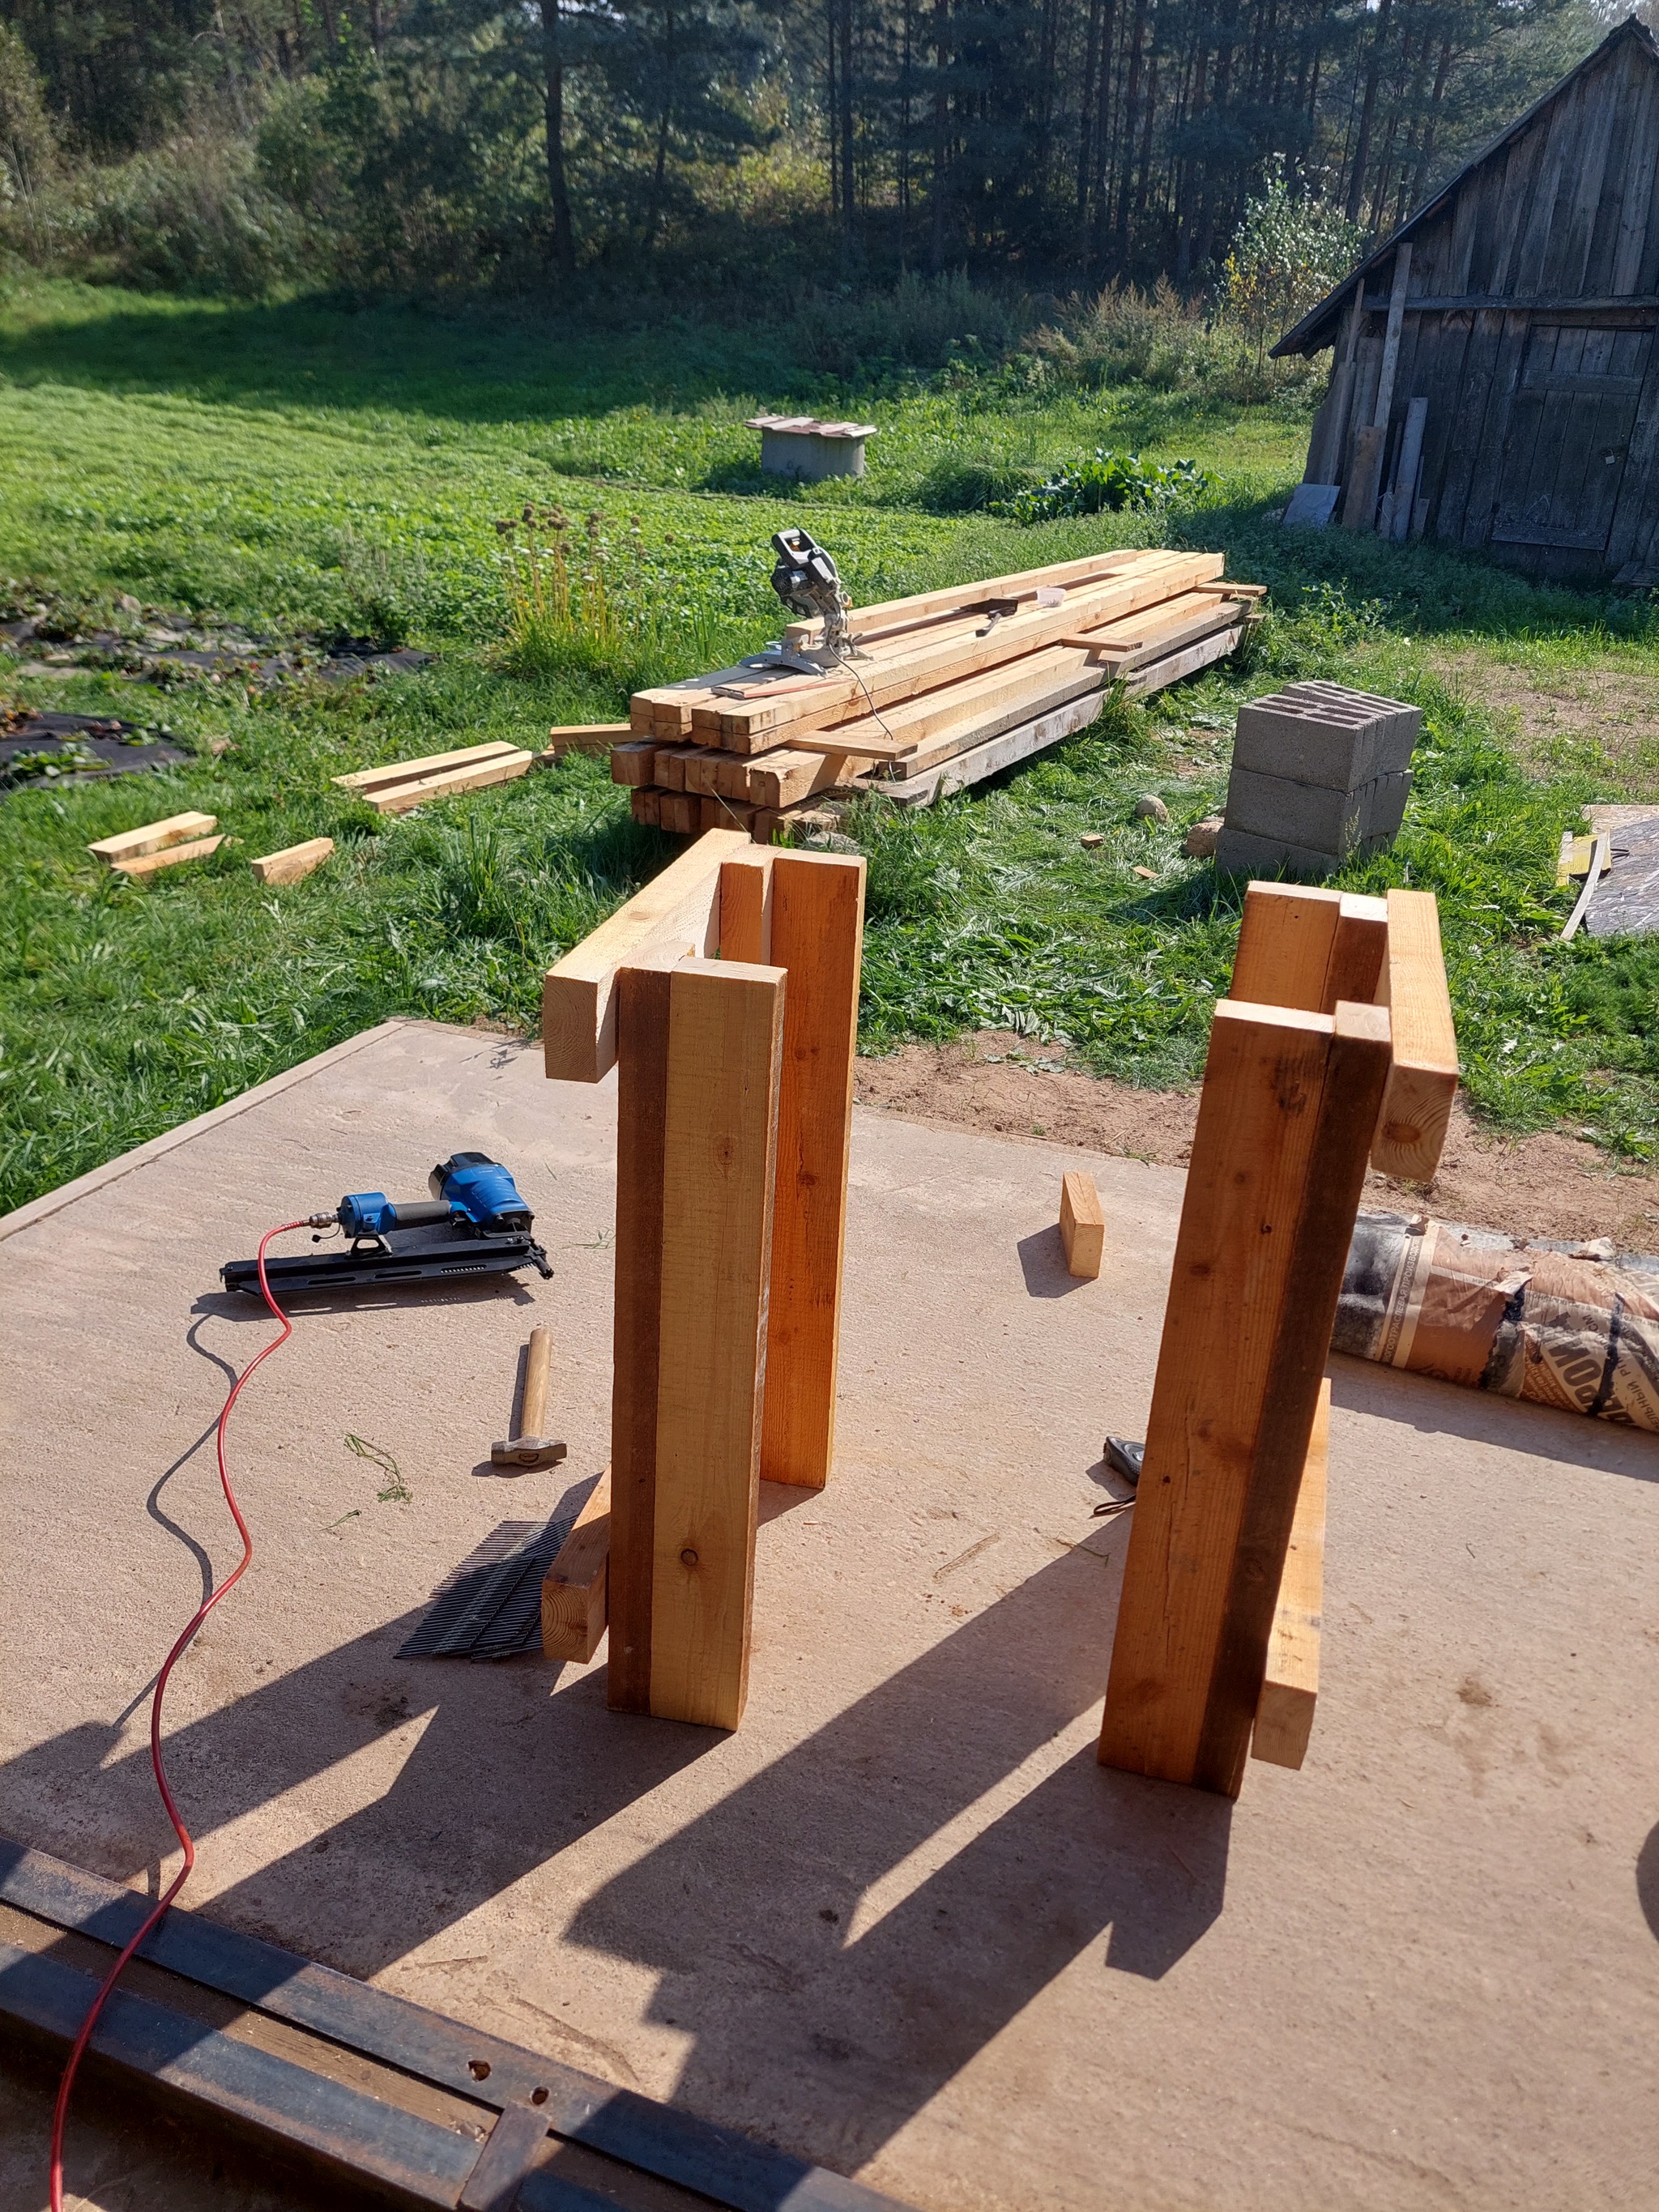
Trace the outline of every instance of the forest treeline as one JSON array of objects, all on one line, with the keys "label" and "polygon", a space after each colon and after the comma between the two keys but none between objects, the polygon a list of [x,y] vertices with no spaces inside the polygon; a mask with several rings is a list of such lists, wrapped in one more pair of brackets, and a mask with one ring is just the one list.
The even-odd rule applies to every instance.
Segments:
[{"label": "forest treeline", "polygon": [[1243,223],[1271,260],[1279,222],[1290,296],[1355,248],[1395,222],[1601,38],[1617,13],[1588,0],[0,0],[0,234],[12,256],[140,283],[254,293],[295,280],[392,290],[489,286],[577,298],[623,289],[750,299],[762,317],[803,287],[868,289],[951,271],[1029,295],[1169,282],[1184,298],[1222,284]]}]

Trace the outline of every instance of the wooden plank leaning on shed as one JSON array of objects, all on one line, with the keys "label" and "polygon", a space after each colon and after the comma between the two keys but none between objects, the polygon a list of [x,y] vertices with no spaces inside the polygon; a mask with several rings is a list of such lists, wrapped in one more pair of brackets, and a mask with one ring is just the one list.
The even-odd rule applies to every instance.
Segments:
[{"label": "wooden plank leaning on shed", "polygon": [[1310,1736],[1318,1692],[1331,1389],[1328,1379],[1322,1383],[1314,1425],[1298,1488],[1291,1537],[1279,1586],[1264,1679],[1252,1734],[1251,1755],[1258,1759],[1298,1770],[1303,1765]]},{"label": "wooden plank leaning on shed", "polygon": [[1346,1259],[1389,1063],[1388,1013],[1378,1007],[1340,1003],[1334,1016],[1223,1000],[1217,1006],[1182,1212],[1115,1634],[1099,1753],[1103,1763],[1236,1796],[1242,1782]]}]

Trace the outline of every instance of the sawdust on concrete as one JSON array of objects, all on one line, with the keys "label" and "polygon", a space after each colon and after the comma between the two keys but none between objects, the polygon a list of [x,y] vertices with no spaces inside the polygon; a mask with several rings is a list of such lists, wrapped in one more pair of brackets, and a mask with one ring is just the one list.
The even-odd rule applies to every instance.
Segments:
[{"label": "sawdust on concrete", "polygon": [[[859,1060],[856,1093],[860,1103],[917,1119],[1013,1138],[1072,1145],[1161,1165],[1186,1164],[1197,1114],[1197,1091],[1140,1090],[1071,1066],[1062,1048],[1040,1046],[1006,1032],[981,1032],[939,1048],[912,1044],[887,1058]],[[1412,1211],[1427,1208],[1440,1217],[1493,1228],[1517,1237],[1583,1239],[1610,1237],[1621,1249],[1659,1251],[1659,1176],[1620,1167],[1595,1145],[1555,1132],[1505,1137],[1480,1127],[1459,1100],[1439,1172],[1427,1187],[1373,1175],[1367,1179],[1367,1206]]]}]

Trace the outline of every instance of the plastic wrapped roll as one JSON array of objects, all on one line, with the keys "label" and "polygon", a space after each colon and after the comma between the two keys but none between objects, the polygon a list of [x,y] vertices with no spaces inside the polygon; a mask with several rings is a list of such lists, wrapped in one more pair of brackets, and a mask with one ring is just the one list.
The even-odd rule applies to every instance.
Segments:
[{"label": "plastic wrapped roll", "polygon": [[1362,1212],[1357,1219],[1333,1337],[1333,1349],[1455,1382],[1659,1432],[1659,1261],[1592,1257],[1584,1248],[1520,1243],[1500,1234],[1419,1216]]}]

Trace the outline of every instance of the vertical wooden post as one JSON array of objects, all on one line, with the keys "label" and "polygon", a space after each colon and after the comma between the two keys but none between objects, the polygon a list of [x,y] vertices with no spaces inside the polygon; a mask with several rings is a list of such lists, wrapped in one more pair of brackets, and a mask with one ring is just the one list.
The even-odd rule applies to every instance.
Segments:
[{"label": "vertical wooden post", "polygon": [[618,1124],[611,1439],[611,1528],[608,1571],[610,1634],[606,1700],[614,1710],[649,1711],[657,1457],[657,1404],[659,1364],[664,1165],[671,978],[678,953],[648,966],[621,967],[616,974],[613,994],[618,1067]]},{"label": "vertical wooden post", "polygon": [[1217,1008],[1180,1230],[1114,1647],[1100,1747],[1102,1762],[1236,1796],[1243,1778],[1297,1493],[1369,1147],[1389,1066],[1389,1018],[1381,1008],[1340,1004],[1334,1015],[1222,1000]]},{"label": "vertical wooden post", "polygon": [[1376,996],[1388,944],[1388,911],[1383,900],[1323,888],[1254,881],[1248,885],[1229,996],[1232,1000],[1330,1013],[1340,1000],[1370,1004]]},{"label": "vertical wooden post", "polygon": [[773,859],[769,957],[788,975],[784,1028],[767,1378],[761,1470],[766,1479],[813,1489],[826,1485],[833,1456],[840,1319],[866,873],[862,857],[779,852]]},{"label": "vertical wooden post", "polygon": [[725,960],[763,964],[770,963],[772,872],[773,854],[758,852],[722,862],[719,896],[719,954]]},{"label": "vertical wooden post", "polygon": [[1316,1708],[1322,1629],[1324,1549],[1330,1409],[1330,1382],[1322,1382],[1312,1434],[1299,1485],[1291,1538],[1278,1596],[1266,1672],[1253,1729],[1251,1755],[1257,1759],[1298,1770],[1304,1763]]},{"label": "vertical wooden post", "polygon": [[1380,1172],[1425,1182],[1433,1178],[1443,1147],[1458,1080],[1457,1043],[1445,971],[1437,901],[1431,893],[1395,888],[1388,893],[1388,957],[1376,995],[1392,1012],[1394,1064],[1376,1135],[1371,1163]]},{"label": "vertical wooden post", "polygon": [[670,977],[660,1240],[660,1284],[648,1707],[657,1716],[734,1729],[742,1714],[747,1687],[786,978],[779,968],[696,959],[681,963]]}]

